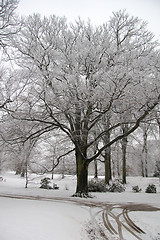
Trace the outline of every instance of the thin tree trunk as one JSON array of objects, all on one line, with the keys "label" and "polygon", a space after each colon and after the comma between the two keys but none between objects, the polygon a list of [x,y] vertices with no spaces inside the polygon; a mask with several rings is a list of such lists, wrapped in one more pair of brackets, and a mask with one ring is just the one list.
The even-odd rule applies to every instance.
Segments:
[{"label": "thin tree trunk", "polygon": [[144,167],[143,156],[141,156],[141,176],[144,177],[145,177],[144,171]]},{"label": "thin tree trunk", "polygon": [[144,155],[144,165],[145,163],[144,168],[144,176],[147,177],[148,177],[148,155],[147,140],[147,130],[149,129],[145,129],[144,131],[143,138],[143,150],[142,151]]},{"label": "thin tree trunk", "polygon": [[[108,184],[112,177],[111,176],[111,148],[109,145],[109,147],[105,149],[105,153],[104,157],[105,163],[105,183]],[[107,116],[107,119],[102,120],[105,122],[103,122],[104,128],[106,131],[106,133],[103,140],[104,141],[104,145],[105,145],[110,142],[110,132],[106,130],[108,130],[110,126],[110,116]]]},{"label": "thin tree trunk", "polygon": [[54,173],[54,158],[53,156],[52,166],[52,170],[53,169],[51,174],[51,178],[53,181]]},{"label": "thin tree trunk", "polygon": [[51,179],[53,180],[54,176],[54,170],[53,168],[51,175]]},{"label": "thin tree trunk", "polygon": [[26,181],[25,188],[29,187],[28,186],[28,161],[26,159],[26,165],[25,163],[26,167],[25,171],[26,169],[25,173],[25,177]]},{"label": "thin tree trunk", "polygon": [[125,184],[126,184],[126,157],[127,143],[127,138],[123,138],[125,139],[122,139],[122,163],[123,161],[122,165],[123,163],[122,168],[122,183]]},{"label": "thin tree trunk", "polygon": [[96,178],[98,178],[98,173],[97,160],[95,158],[94,163],[94,171],[95,169],[94,174],[94,178],[98,179]]},{"label": "thin tree trunk", "polygon": [[[126,156],[127,148],[127,144],[128,140],[127,142],[127,137],[124,137],[122,140],[122,183],[125,184],[126,184]],[[126,125],[122,126],[123,135],[124,133],[128,131],[128,127],[129,126]]]},{"label": "thin tree trunk", "polygon": [[117,174],[119,179],[121,175],[120,172],[120,167],[119,154],[119,148],[118,146],[117,155]]},{"label": "thin tree trunk", "polygon": [[111,155],[110,148],[107,148],[105,151],[105,183],[108,184],[109,184],[109,182],[111,179]]}]

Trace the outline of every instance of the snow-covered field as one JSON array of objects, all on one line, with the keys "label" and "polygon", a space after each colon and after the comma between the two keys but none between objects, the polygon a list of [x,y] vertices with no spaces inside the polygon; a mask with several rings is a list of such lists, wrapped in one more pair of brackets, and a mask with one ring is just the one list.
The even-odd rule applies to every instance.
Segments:
[{"label": "snow-covered field", "polygon": [[[0,183],[0,196],[10,194],[12,197],[17,195],[32,196],[36,199],[20,199],[0,197],[0,240],[52,240],[94,240],[105,239],[98,229],[103,225],[101,215],[105,203],[114,207],[114,214],[120,214],[122,204],[127,204],[131,206],[135,204],[148,204],[152,206],[160,208],[160,183],[158,178],[127,177],[126,191],[122,193],[92,193],[93,198],[84,199],[70,197],[75,192],[76,180],[76,176],[66,176],[63,180],[60,175],[55,175],[53,181],[59,186],[59,190],[48,190],[40,189],[40,179],[45,177],[41,176],[31,175],[27,190],[24,188],[25,184],[25,179],[15,175],[12,171],[1,175],[6,180],[1,182]],[[147,234],[136,234],[136,236],[131,234],[123,227],[123,236],[125,240],[133,240],[137,239],[150,240],[156,240],[160,239],[160,211],[155,210],[139,211],[130,211],[129,214],[130,218]],[[157,190],[157,194],[148,194],[144,192],[148,184],[156,184]],[[131,187],[137,185],[142,188],[142,192],[138,193],[133,193]],[[108,239],[120,239],[118,235],[109,233],[105,230]],[[116,229],[116,224],[113,219],[109,218],[112,224]],[[88,206],[93,204],[96,206]],[[103,206],[101,208],[101,202]]]}]

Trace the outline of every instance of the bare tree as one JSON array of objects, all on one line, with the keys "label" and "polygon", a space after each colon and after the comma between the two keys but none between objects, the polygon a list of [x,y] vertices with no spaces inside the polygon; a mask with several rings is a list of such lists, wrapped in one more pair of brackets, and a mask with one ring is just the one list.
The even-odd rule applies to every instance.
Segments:
[{"label": "bare tree", "polygon": [[[154,59],[158,57],[155,52],[156,43],[152,41],[153,35],[146,30],[146,24],[137,18],[131,17],[123,11],[119,11],[113,15],[108,24],[94,28],[90,22],[85,23],[79,19],[75,24],[68,26],[65,19],[53,16],[41,19],[39,15],[33,15],[26,19],[22,30],[16,37],[12,43],[17,51],[15,55],[20,57],[17,61],[20,67],[28,71],[29,83],[21,92],[21,97],[17,98],[17,106],[16,111],[12,112],[13,104],[9,102],[8,111],[11,111],[14,118],[26,121],[39,123],[40,129],[27,137],[33,137],[56,128],[67,135],[69,140],[74,146],[77,171],[77,182],[76,195],[80,196],[87,195],[88,191],[88,169],[89,163],[95,160],[104,150],[108,148],[116,142],[126,137],[137,129],[140,123],[158,104],[160,99],[160,95]],[[110,128],[104,129],[93,136],[93,130],[97,124],[101,121],[102,117],[108,115],[111,111],[112,115]],[[109,141],[101,147],[92,155],[90,150],[95,144],[95,142],[100,142],[105,135],[113,130],[116,132]],[[119,130],[122,124],[124,125],[129,123],[128,129],[121,134]],[[119,114],[121,114],[123,121],[120,120]],[[124,118],[128,114],[127,119]]]}]

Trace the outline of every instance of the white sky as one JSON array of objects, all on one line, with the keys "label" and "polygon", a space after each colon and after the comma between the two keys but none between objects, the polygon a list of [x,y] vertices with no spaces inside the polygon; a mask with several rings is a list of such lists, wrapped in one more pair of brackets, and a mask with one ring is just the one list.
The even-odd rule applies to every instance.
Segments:
[{"label": "white sky", "polygon": [[20,0],[19,6],[17,10],[20,15],[28,15],[34,13],[40,13],[43,15],[50,15],[54,14],[57,16],[65,16],[69,22],[74,20],[80,17],[84,20],[91,19],[92,23],[97,25],[107,21],[112,14],[112,12],[122,9],[126,9],[130,15],[138,16],[139,18],[144,20],[148,22],[148,30],[152,31],[156,36],[156,38],[160,38],[160,0]]}]

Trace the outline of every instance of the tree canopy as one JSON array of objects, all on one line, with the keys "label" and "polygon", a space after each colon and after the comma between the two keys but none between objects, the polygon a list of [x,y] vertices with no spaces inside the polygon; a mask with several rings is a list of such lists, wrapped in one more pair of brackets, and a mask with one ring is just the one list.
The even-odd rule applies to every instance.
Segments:
[{"label": "tree canopy", "polygon": [[[68,141],[72,142],[76,157],[77,175],[77,193],[87,193],[87,185],[88,165],[108,147],[117,141],[128,135],[138,128],[141,121],[159,104],[160,96],[160,84],[159,75],[160,69],[159,52],[157,49],[158,44],[153,39],[153,34],[148,31],[146,27],[146,23],[135,17],[130,16],[124,11],[119,11],[114,13],[108,22],[100,26],[93,26],[90,21],[86,22],[79,19],[74,23],[68,24],[65,18],[53,16],[42,18],[39,14],[35,14],[24,19],[21,30],[10,40],[13,50],[13,58],[18,67],[13,73],[13,77],[16,87],[16,91],[7,107],[8,111],[14,119],[21,121],[36,123],[31,132],[29,132],[27,138],[34,138],[48,131],[53,131],[59,129],[68,136]],[[102,142],[104,136],[107,132],[111,133],[110,141],[102,146],[100,145],[96,152],[91,151],[95,144]],[[100,130],[96,131],[97,127],[102,123],[102,119],[106,119],[110,115],[110,124],[107,128],[99,128]],[[123,133],[119,131],[120,126],[127,124],[127,130]]]}]

